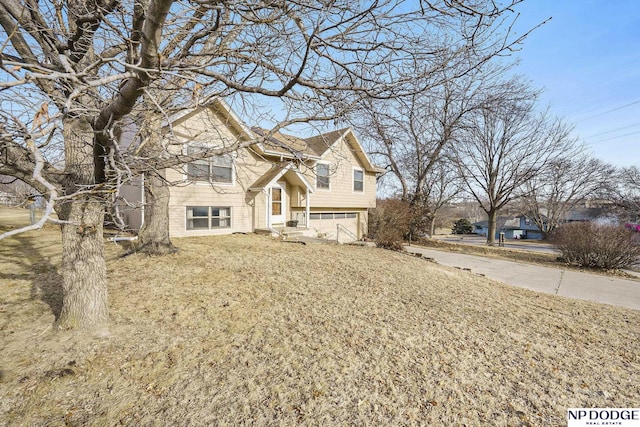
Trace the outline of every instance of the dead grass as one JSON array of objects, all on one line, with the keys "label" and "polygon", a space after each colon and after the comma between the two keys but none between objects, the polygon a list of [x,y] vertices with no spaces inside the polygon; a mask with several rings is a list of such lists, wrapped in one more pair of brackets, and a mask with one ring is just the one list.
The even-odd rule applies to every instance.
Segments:
[{"label": "dead grass", "polygon": [[640,312],[538,294],[396,253],[373,248],[314,244],[296,246],[254,235],[176,240],[180,253],[156,259],[136,254],[122,259],[110,244],[108,257],[112,334],[107,340],[52,332],[54,310],[40,288],[55,287],[59,255],[55,232],[50,230],[0,242],[0,424],[15,425],[398,425],[534,426],[563,425],[568,407],[635,407],[640,393]]}]

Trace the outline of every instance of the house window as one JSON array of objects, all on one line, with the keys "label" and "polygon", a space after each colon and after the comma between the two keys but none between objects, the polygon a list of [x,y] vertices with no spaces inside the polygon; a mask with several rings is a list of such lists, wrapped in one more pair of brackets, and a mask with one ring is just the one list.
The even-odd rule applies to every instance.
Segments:
[{"label": "house window", "polygon": [[222,228],[227,228],[231,227],[231,207],[221,207],[191,206],[186,208],[186,224],[187,230],[204,230]]},{"label": "house window", "polygon": [[[224,154],[214,156],[206,159],[198,160],[191,162],[186,165],[187,178],[193,181],[217,183],[233,183],[233,161],[230,155]],[[196,154],[203,150],[199,147],[188,147],[187,154]]]},{"label": "house window", "polygon": [[356,192],[363,192],[364,188],[364,174],[362,170],[354,169],[353,178],[353,191]]},{"label": "house window", "polygon": [[330,171],[329,164],[316,164],[316,187],[320,189],[330,189],[330,180],[329,175]]}]

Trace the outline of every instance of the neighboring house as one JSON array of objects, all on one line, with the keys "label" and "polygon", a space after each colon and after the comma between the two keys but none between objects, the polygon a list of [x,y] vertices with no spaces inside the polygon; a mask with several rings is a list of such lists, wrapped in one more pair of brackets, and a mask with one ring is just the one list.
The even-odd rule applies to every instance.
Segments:
[{"label": "neighboring house", "polygon": [[598,224],[614,224],[618,222],[617,218],[608,209],[601,207],[577,207],[570,210],[565,217],[565,222],[594,222]]},{"label": "neighboring house", "polygon": [[[495,238],[499,239],[500,233],[505,233],[505,239],[524,239],[541,240],[543,236],[542,232],[528,216],[523,215],[513,217],[501,216],[496,219],[496,233]],[[473,233],[485,236],[488,234],[488,220],[473,223]]]},{"label": "neighboring house", "polygon": [[[501,232],[505,232],[505,239],[524,239],[541,240],[543,235],[538,226],[526,215],[522,214],[514,217],[506,216],[501,216],[497,219],[496,230],[496,239],[498,239]],[[564,218],[563,223],[580,222],[590,221],[600,224],[608,224],[615,223],[615,218],[609,214],[606,209],[601,208],[583,207],[576,207],[568,211]],[[488,220],[473,223],[473,233],[486,236],[488,232]]]},{"label": "neighboring house", "polygon": [[[167,169],[162,172],[165,179],[173,184],[170,188],[169,228],[171,237],[211,235],[261,231],[278,233],[292,226],[310,235],[343,240],[360,239],[367,233],[368,209],[376,206],[376,175],[381,171],[372,164],[353,131],[348,128],[308,138],[299,138],[279,133],[272,133],[258,128],[248,129],[223,100],[216,100],[211,104],[187,110],[172,118],[170,125],[172,138],[178,138],[178,144],[171,143],[185,154],[195,154],[204,147],[228,146],[240,142],[247,146],[231,153],[196,161],[174,169]],[[127,222],[134,231],[141,227],[142,209],[125,209],[120,209]],[[142,192],[139,185],[122,189],[121,196],[143,208]]]}]

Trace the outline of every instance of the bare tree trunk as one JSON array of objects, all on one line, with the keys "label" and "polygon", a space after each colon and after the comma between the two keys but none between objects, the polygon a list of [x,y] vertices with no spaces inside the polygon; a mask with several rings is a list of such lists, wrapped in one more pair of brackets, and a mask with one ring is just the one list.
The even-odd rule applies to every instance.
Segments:
[{"label": "bare tree trunk", "polygon": [[102,227],[104,216],[103,204],[97,200],[92,200],[90,196],[70,202],[69,212],[66,218],[71,223],[62,225],[62,241],[63,251],[62,266],[63,288],[63,305],[57,325],[60,329],[73,329],[77,328],[103,330],[107,328],[109,319],[107,301],[106,268],[104,257],[104,251]]},{"label": "bare tree trunk", "polygon": [[[109,320],[107,298],[106,267],[104,256],[103,227],[104,215],[104,205],[97,195],[81,194],[68,201],[59,205],[58,212],[60,219],[69,222],[62,225],[62,245],[63,249],[62,266],[63,288],[63,302],[60,316],[57,321],[57,327],[61,329],[89,329],[106,332]],[[89,188],[94,184],[93,130],[89,122],[82,118],[64,119],[65,167],[68,177],[64,192],[71,195],[84,187]]]},{"label": "bare tree trunk", "polygon": [[432,239],[435,233],[435,225],[436,217],[435,215],[431,217],[430,222],[430,231],[429,235]]},{"label": "bare tree trunk", "polygon": [[[161,172],[153,169],[144,173],[144,190],[145,200],[144,223],[138,235],[140,244],[138,250],[151,255],[163,255],[177,252],[178,248],[173,245],[170,239],[169,228],[169,213],[170,189]],[[160,157],[163,153],[162,138],[162,117],[156,110],[148,110],[145,115],[145,125],[142,131],[142,136],[145,142],[143,153],[145,157],[152,159]]]},{"label": "bare tree trunk", "polygon": [[497,225],[497,215],[498,211],[493,209],[492,209],[487,212],[488,216],[488,228],[487,239],[486,246],[495,246],[495,237]]},{"label": "bare tree trunk", "polygon": [[161,176],[156,172],[146,173],[144,183],[145,199],[144,222],[138,236],[140,245],[138,250],[151,255],[163,255],[177,252],[178,248],[173,245],[170,239],[169,230],[169,212],[170,190],[167,184]]}]

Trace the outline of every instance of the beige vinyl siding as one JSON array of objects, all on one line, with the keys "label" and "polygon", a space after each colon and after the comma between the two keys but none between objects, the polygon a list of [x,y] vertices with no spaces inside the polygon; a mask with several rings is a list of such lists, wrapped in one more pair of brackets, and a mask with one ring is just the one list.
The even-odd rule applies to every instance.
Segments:
[{"label": "beige vinyl siding", "polygon": [[[165,170],[166,179],[177,185],[171,186],[169,233],[175,237],[226,234],[237,232],[250,232],[260,225],[255,222],[266,219],[264,194],[259,192],[251,192],[247,189],[272,166],[260,158],[248,148],[243,148],[232,154],[233,160],[233,183],[223,183],[191,182],[187,180],[184,167]],[[174,125],[174,135],[179,135],[184,144],[191,141],[217,146],[234,144],[237,136],[232,132],[221,117],[215,111],[205,110],[199,114],[185,118],[179,123]],[[205,230],[187,230],[186,217],[187,206],[231,207],[231,227]],[[181,147],[179,143],[175,147]]]},{"label": "beige vinyl siding", "polygon": [[254,209],[253,226],[253,230],[258,229],[267,229],[267,213],[268,211],[266,194],[261,191],[249,194],[254,195],[253,200]]},{"label": "beige vinyl siding", "polygon": [[[170,234],[175,237],[205,235],[226,234],[234,232],[252,232],[252,207],[247,204],[245,193],[241,191],[218,191],[209,185],[199,185],[195,184],[184,187],[175,187],[171,189],[171,197],[169,213],[170,221]],[[188,206],[217,207],[231,207],[231,226],[226,228],[203,230],[199,229],[193,230],[187,230],[186,217],[186,210]]]},{"label": "beige vinyl siding", "polygon": [[[343,138],[329,150],[321,160],[323,163],[327,162],[331,165],[330,186],[329,190],[317,188],[311,199],[311,207],[316,208],[375,208],[376,196],[376,177],[374,172],[364,172],[364,191],[358,192],[353,189],[353,172],[355,168],[365,170],[359,159],[352,152],[349,145]],[[310,168],[305,174],[311,182],[316,182],[314,169]]]},{"label": "beige vinyl siding", "polygon": [[[236,232],[248,232],[267,227],[269,208],[267,204],[268,178],[277,176],[271,168],[275,164],[288,167],[281,157],[264,158],[251,148],[242,148],[230,154],[233,159],[232,183],[193,182],[187,178],[186,167],[182,166],[164,170],[164,176],[171,185],[170,190],[169,223],[170,233],[173,237],[225,234]],[[336,219],[361,237],[366,226],[366,209],[375,207],[376,177],[374,172],[369,171],[352,150],[349,137],[342,137],[320,160],[330,164],[330,190],[318,189],[309,196],[311,212],[358,212],[357,223],[351,218]],[[165,136],[171,151],[176,154],[186,153],[189,145],[218,147],[231,146],[247,136],[236,128],[236,124],[228,121],[226,114],[213,108],[205,108],[193,113],[188,113],[174,121],[170,131]],[[286,181],[286,192],[283,221],[306,219],[306,187],[293,172],[285,172],[278,181]],[[231,227],[204,229],[187,229],[187,207],[218,208],[230,208]],[[314,172],[315,160],[297,165],[313,188],[317,184]],[[363,171],[363,191],[354,191],[354,169]],[[319,227],[333,233],[338,223],[322,223]],[[355,141],[354,150],[360,146]],[[201,226],[204,222],[199,218],[198,222]],[[258,190],[248,190],[255,186]]]}]

